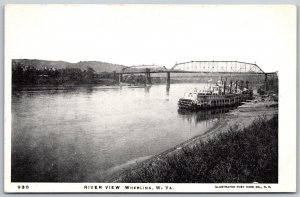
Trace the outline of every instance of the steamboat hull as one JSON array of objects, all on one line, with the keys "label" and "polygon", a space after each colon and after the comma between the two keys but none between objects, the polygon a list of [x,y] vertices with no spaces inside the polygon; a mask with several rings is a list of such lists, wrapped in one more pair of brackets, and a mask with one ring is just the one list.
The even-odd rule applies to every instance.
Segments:
[{"label": "steamboat hull", "polygon": [[195,100],[183,98],[179,99],[178,103],[178,107],[181,109],[199,110],[200,109],[220,108],[223,107],[236,106],[247,100],[251,100],[252,98],[252,94],[241,94],[239,95],[205,95],[197,96],[199,97]]}]

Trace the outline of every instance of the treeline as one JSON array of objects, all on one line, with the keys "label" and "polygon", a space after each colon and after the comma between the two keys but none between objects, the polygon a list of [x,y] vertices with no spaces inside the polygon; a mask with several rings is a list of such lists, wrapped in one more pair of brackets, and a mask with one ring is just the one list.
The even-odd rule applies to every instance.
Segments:
[{"label": "treeline", "polygon": [[85,71],[77,68],[73,68],[53,69],[49,68],[37,69],[31,66],[26,66],[18,65],[13,67],[12,72],[12,85],[20,86],[25,85],[49,85],[78,84],[93,84],[97,83],[97,75],[94,69],[88,67]]},{"label": "treeline", "polygon": [[[96,73],[93,68],[88,67],[84,70],[77,68],[64,68],[60,69],[50,68],[46,68],[38,69],[32,66],[17,65],[12,67],[12,85],[17,86],[25,86],[56,85],[75,85],[94,84],[113,85],[119,83],[119,75],[115,72],[106,72]],[[126,83],[135,84],[145,84],[146,80],[145,75],[123,75],[122,82]],[[151,77],[151,83],[161,83],[161,79],[158,77]]]},{"label": "treeline", "polygon": [[278,78],[272,78],[267,80],[267,91],[266,88],[266,84],[264,84],[258,88],[258,92],[260,95],[273,94],[277,94],[278,96]]}]

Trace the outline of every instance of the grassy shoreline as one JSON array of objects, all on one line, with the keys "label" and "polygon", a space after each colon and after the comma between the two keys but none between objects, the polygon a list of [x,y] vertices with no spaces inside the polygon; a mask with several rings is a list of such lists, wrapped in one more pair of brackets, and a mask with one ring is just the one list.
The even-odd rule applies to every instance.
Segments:
[{"label": "grassy shoreline", "polygon": [[150,183],[150,182],[157,183],[249,183],[255,182],[264,183],[274,183],[278,182],[278,116],[274,115],[272,119],[261,118],[255,121],[249,126],[245,128],[230,127],[227,132],[220,133],[215,136],[193,146],[182,147],[176,154],[166,155],[154,160],[156,162],[147,162],[138,168],[126,170],[115,182]]}]

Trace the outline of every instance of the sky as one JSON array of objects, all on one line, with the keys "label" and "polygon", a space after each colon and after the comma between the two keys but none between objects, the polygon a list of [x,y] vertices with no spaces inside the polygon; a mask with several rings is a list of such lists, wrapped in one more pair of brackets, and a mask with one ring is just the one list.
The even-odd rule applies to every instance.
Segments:
[{"label": "sky", "polygon": [[295,6],[271,5],[188,5],[8,5],[5,9],[5,58],[12,59],[24,58],[28,59],[61,60],[75,63],[81,61],[100,61],[119,64],[128,66],[146,64],[162,65],[170,68],[176,63],[191,61],[238,61],[256,63],[266,72],[272,72],[277,71],[295,62],[296,54],[296,10]]}]

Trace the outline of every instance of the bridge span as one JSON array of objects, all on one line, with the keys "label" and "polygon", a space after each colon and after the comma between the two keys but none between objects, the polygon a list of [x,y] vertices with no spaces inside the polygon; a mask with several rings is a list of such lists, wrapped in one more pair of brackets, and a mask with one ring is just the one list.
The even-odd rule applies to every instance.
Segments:
[{"label": "bridge span", "polygon": [[[149,65],[134,66],[123,68],[121,72],[117,73],[119,76],[119,82],[122,82],[123,75],[134,74],[145,74],[146,82],[147,84],[151,84],[151,73],[166,73],[167,83],[170,84],[171,73],[202,73],[207,76],[212,75],[216,76],[217,75],[229,75],[233,76],[248,75],[265,75],[265,85],[268,79],[268,75],[277,75],[277,72],[264,72],[258,65],[251,63],[242,62],[236,61],[191,61],[189,62],[177,63],[170,69],[166,68],[165,66]],[[266,84],[266,89],[268,88]]]}]

